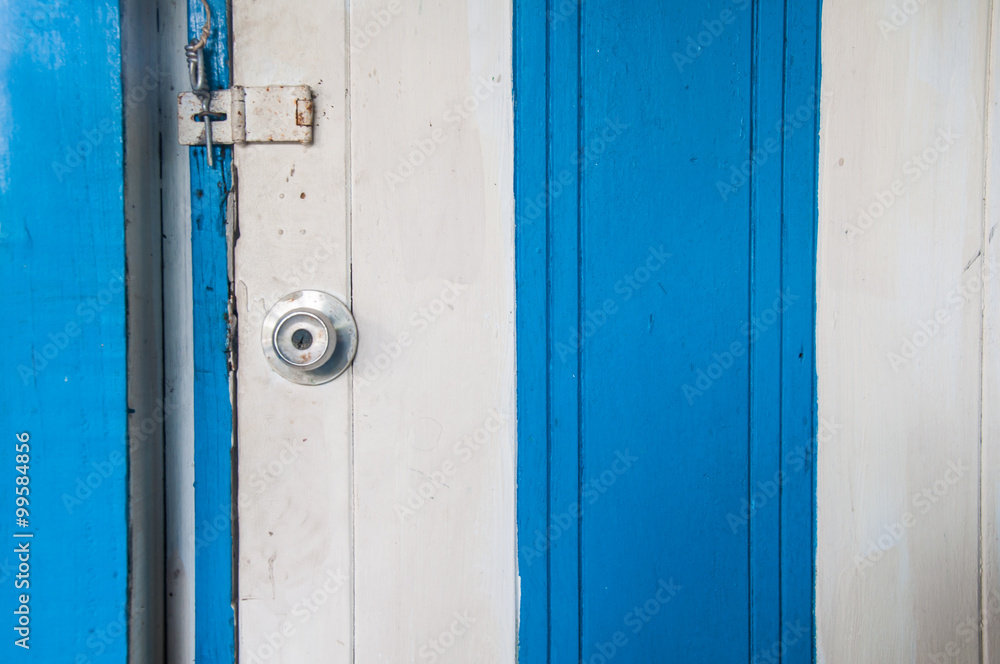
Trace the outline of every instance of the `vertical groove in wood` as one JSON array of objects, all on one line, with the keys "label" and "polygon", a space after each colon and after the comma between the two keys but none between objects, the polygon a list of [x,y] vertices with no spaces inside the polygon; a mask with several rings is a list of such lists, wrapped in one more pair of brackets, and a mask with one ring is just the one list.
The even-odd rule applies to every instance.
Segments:
[{"label": "vertical groove in wood", "polygon": [[995,658],[990,653],[1000,652],[1000,529],[997,524],[1000,517],[1000,412],[996,405],[1000,400],[1000,292],[995,279],[989,279],[991,266],[1000,262],[1000,243],[993,242],[1000,214],[1000,94],[1000,2],[989,0],[989,32],[987,37],[984,116],[985,130],[985,162],[983,190],[983,219],[981,235],[982,275],[984,283],[981,296],[983,315],[981,333],[981,414],[980,418],[979,545],[981,580],[979,591],[979,603],[981,663],[987,664]]}]

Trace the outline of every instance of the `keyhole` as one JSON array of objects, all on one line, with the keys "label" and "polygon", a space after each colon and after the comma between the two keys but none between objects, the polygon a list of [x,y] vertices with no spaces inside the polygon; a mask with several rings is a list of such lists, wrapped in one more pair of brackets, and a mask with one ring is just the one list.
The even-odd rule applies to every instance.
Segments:
[{"label": "keyhole", "polygon": [[301,350],[309,349],[313,342],[313,338],[311,333],[305,329],[299,329],[292,333],[291,340],[296,349]]}]

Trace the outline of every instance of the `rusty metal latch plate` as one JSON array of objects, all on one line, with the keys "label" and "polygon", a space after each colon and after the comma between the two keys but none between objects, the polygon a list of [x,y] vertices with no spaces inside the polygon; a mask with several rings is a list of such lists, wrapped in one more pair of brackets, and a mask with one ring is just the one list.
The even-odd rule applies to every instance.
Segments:
[{"label": "rusty metal latch plate", "polygon": [[[313,137],[313,101],[309,86],[283,86],[249,87],[235,86],[229,89],[211,92],[210,110],[213,115],[225,118],[212,120],[213,144],[261,143],[272,142],[310,144]],[[205,145],[205,125],[196,115],[203,111],[201,102],[193,92],[183,92],[178,97],[178,135],[180,145]]]}]

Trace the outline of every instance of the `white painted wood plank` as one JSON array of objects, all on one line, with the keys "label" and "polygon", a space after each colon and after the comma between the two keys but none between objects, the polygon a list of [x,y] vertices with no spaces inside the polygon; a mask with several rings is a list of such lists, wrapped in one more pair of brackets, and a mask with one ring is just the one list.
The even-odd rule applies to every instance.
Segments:
[{"label": "white painted wood plank", "polygon": [[266,311],[280,298],[302,288],[326,291],[349,302],[346,148],[347,125],[344,3],[325,0],[304,0],[294,3],[265,3],[237,0],[233,3],[234,85],[311,85],[315,95],[315,139],[313,145],[247,145],[236,148],[240,237],[235,248],[235,276],[240,348],[237,384],[239,480],[239,648],[241,661],[284,664],[352,662],[350,380],[347,376],[320,387],[300,387],[277,376],[267,364],[261,349],[261,324]]},{"label": "white painted wood plank", "polygon": [[356,649],[358,662],[514,662],[516,649],[515,388],[510,1],[483,0],[406,2],[368,0],[351,3],[352,231],[354,306],[362,340],[354,370],[356,537]]},{"label": "white painted wood plank", "polygon": [[823,21],[823,93],[821,139],[817,357],[819,418],[844,423],[838,437],[821,445],[818,460],[817,616],[819,661],[832,663],[932,661],[931,656],[945,656],[948,662],[979,662],[979,575],[980,369],[981,297],[976,283],[982,271],[985,83],[989,16],[987,4],[976,0],[921,4],[913,15],[896,16],[890,1],[853,0],[825,3]]},{"label": "white painted wood plank", "polygon": [[161,83],[158,88],[161,140],[163,241],[164,391],[164,416],[166,532],[166,632],[168,664],[193,664],[195,660],[195,612],[194,579],[195,563],[193,349],[193,322],[189,148],[178,145],[176,125],[176,101],[178,92],[188,88],[188,75],[182,47],[187,41],[187,4],[185,0],[160,0],[158,4],[160,32],[159,47]]},{"label": "white painted wood plank", "polygon": [[1000,2],[992,4],[991,31],[988,58],[987,81],[988,85],[985,147],[987,151],[985,186],[985,206],[982,244],[984,248],[982,270],[984,285],[982,296],[983,313],[982,436],[982,579],[981,602],[983,633],[983,662],[993,662],[1000,656],[1000,285],[996,279],[988,279],[991,264],[1000,265],[1000,242],[995,242],[1000,218]]}]

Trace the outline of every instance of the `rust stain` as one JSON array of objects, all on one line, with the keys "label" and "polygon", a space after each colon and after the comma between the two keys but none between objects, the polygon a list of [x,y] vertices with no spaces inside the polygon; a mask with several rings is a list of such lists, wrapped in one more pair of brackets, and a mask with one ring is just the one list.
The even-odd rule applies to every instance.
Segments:
[{"label": "rust stain", "polygon": [[296,126],[312,126],[313,122],[313,101],[310,99],[300,99],[296,101]]}]

